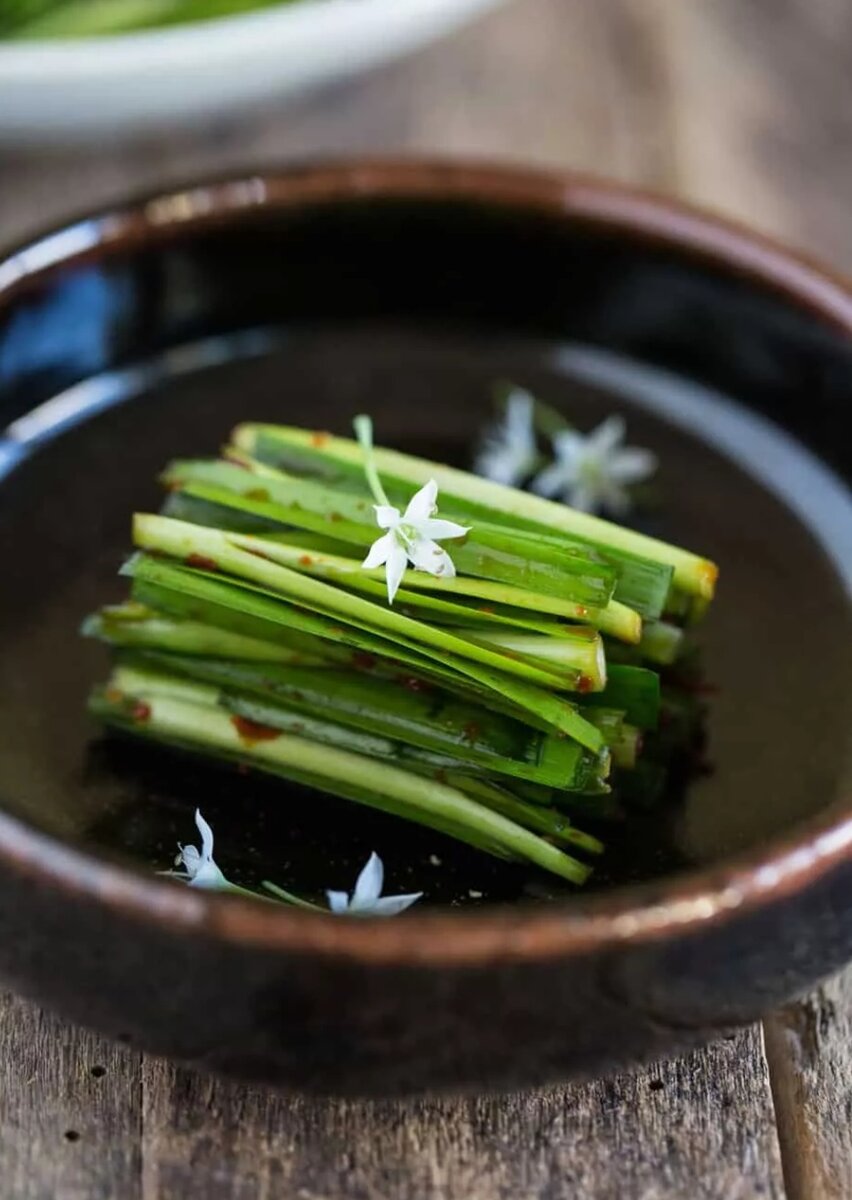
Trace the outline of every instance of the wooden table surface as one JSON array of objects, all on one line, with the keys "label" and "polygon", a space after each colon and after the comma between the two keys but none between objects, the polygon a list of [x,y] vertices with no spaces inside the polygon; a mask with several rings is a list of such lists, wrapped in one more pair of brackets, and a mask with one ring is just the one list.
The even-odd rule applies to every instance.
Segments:
[{"label": "wooden table surface", "polygon": [[[527,1197],[645,1200],[850,1199],[852,1189],[852,969],[798,1004],[697,1053],[617,1079],[505,1097],[365,1103],[292,1100],[204,1078],[67,1025],[21,1000],[0,996],[0,1200],[278,1200],[523,1200]],[[516,0],[455,38],[369,77],[328,90],[292,107],[197,132],[85,151],[0,150],[0,240],[7,243],[79,209],[202,173],[316,154],[397,150],[471,154],[585,169],[636,182],[725,211],[852,271],[852,6],[845,0]]]}]

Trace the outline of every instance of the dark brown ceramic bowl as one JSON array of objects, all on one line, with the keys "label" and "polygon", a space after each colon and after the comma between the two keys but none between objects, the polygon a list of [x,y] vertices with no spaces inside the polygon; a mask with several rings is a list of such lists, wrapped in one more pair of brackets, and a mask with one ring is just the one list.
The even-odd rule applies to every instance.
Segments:
[{"label": "dark brown ceramic bowl", "polygon": [[[851,506],[839,478],[850,469],[852,295],[846,285],[762,239],[677,205],[587,179],[441,163],[357,163],[287,170],[151,198],[72,225],[0,261],[0,539],[3,567],[0,613],[0,972],[7,983],[71,1016],[151,1050],[242,1077],[322,1091],[389,1092],[433,1086],[509,1087],[605,1069],[686,1044],[757,1016],[852,957],[852,789],[849,782]],[[82,711],[88,685],[106,670],[103,652],[75,635],[81,615],[122,588],[114,573],[126,548],[130,511],[159,503],[153,476],[169,455],[213,450],[235,419],[270,418],[345,431],[355,410],[371,410],[382,441],[465,463],[497,378],[526,383],[585,425],[616,408],[627,412],[633,441],[660,454],[662,503],[649,527],[720,561],[723,585],[705,636],[715,695],[709,729],[712,771],[677,804],[607,829],[609,853],[589,890],[543,902],[546,882],[353,806],[104,739]],[[220,862],[240,879],[264,873],[294,888],[347,887],[370,847],[385,857],[392,891],[423,887],[431,902],[394,921],[350,921],[196,892],[155,876],[192,832],[191,807],[200,798],[217,831]]]}]

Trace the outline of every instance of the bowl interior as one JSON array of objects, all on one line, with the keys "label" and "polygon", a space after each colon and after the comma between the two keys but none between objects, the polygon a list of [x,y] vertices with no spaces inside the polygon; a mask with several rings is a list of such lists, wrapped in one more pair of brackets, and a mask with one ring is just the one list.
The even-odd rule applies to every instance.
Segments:
[{"label": "bowl interior", "polygon": [[[347,885],[372,848],[384,858],[392,890],[423,889],[431,902],[464,904],[565,894],[529,869],[500,864],[431,834],[317,793],[209,767],[156,749],[103,738],[83,713],[87,688],[106,672],[106,653],[75,634],[85,612],[125,593],[115,572],[128,548],[129,514],[160,504],[155,475],[169,457],[213,452],[239,419],[277,420],[346,432],[354,412],[370,411],[381,442],[468,466],[477,435],[490,416],[494,382],[509,379],[527,385],[585,429],[615,410],[627,416],[631,442],[658,452],[662,504],[643,521],[648,531],[700,550],[722,564],[720,596],[703,633],[712,694],[707,771],[676,803],[600,828],[609,849],[591,887],[602,888],[663,874],[753,845],[835,801],[850,784],[848,734],[852,712],[852,626],[841,573],[825,552],[842,509],[828,507],[807,526],[760,481],[758,437],[749,470],[717,451],[707,438],[720,396],[775,419],[843,471],[852,358],[846,337],[762,286],[676,248],[596,225],[470,202],[389,200],[253,210],[211,226],[146,237],[38,277],[0,308],[0,406],[13,435],[1,484],[0,533],[5,580],[0,599],[0,804],[62,838],[152,869],[167,867],[178,840],[193,840],[192,807],[200,802],[219,839],[219,861],[235,879],[271,878],[297,890]],[[680,428],[635,399],[655,394],[692,399]],[[742,434],[745,459],[754,432],[746,419]],[[799,487],[795,473],[777,489]]]}]

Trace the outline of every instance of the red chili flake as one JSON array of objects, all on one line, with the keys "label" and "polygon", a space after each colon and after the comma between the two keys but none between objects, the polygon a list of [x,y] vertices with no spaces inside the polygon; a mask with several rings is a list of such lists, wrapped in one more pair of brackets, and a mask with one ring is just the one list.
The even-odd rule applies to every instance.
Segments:
[{"label": "red chili flake", "polygon": [[131,715],[134,720],[141,723],[147,722],[151,716],[151,709],[150,705],[143,701],[137,701],[133,706],[131,710]]},{"label": "red chili flake", "polygon": [[186,559],[186,565],[203,570],[210,571],[219,571],[219,564],[213,559],[196,553],[191,553]]},{"label": "red chili flake", "polygon": [[496,612],[494,606],[488,605],[482,605],[476,610],[484,614],[492,614]]},{"label": "red chili flake", "polygon": [[586,617],[589,611],[587,607],[582,605],[576,605],[576,616],[579,618]]},{"label": "red chili flake", "polygon": [[375,667],[377,661],[374,655],[364,651],[354,651],[351,656],[351,663],[355,668],[363,670],[370,670]]},{"label": "red chili flake", "polygon": [[312,565],[314,561],[312,557],[307,554],[303,554],[298,560],[300,564],[304,566],[308,566]]},{"label": "red chili flake", "polygon": [[231,716],[231,721],[241,740],[248,745],[260,742],[273,740],[281,736],[281,731],[251,720],[239,715]]},{"label": "red chili flake", "polygon": [[476,741],[480,734],[481,728],[478,723],[471,721],[464,726],[462,732],[464,740],[472,743]]},{"label": "red chili flake", "polygon": [[270,498],[269,493],[265,488],[253,488],[245,492],[246,498],[257,501],[264,502],[268,502]]},{"label": "red chili flake", "polygon": [[312,433],[310,440],[313,447],[318,448],[322,448],[327,444],[330,439],[330,434],[326,432],[318,432],[320,431]]},{"label": "red chili flake", "polygon": [[594,686],[594,681],[589,675],[581,674],[577,682],[577,690],[581,693],[587,693],[593,690]]},{"label": "red chili flake", "polygon": [[113,687],[109,687],[105,689],[104,696],[108,702],[116,704],[121,702],[124,698],[124,694],[120,689]]},{"label": "red chili flake", "polygon": [[236,769],[238,774],[242,776],[248,776],[251,770],[247,763],[239,762]]}]

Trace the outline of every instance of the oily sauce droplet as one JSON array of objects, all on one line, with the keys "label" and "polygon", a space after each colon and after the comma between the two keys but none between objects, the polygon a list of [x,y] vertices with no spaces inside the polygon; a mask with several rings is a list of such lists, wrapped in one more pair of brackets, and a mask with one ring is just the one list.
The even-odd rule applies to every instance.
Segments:
[{"label": "oily sauce droplet", "polygon": [[186,565],[202,570],[209,571],[219,571],[219,564],[213,559],[203,555],[195,553],[191,553],[186,559]]},{"label": "oily sauce droplet", "polygon": [[263,742],[274,740],[281,736],[281,731],[239,715],[231,716],[231,721],[241,741],[250,746]]}]

